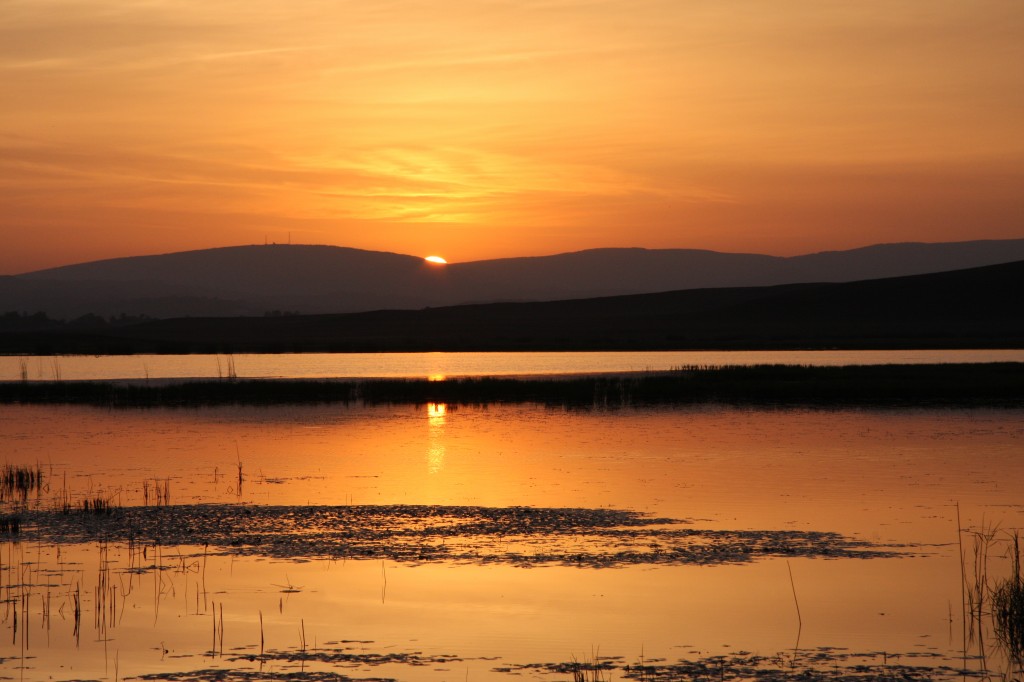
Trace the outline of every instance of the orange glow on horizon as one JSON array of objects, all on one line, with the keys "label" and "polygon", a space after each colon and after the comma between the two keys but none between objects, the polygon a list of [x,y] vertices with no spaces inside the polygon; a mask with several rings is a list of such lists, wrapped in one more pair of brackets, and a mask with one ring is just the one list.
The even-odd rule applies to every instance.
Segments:
[{"label": "orange glow on horizon", "polygon": [[328,3],[310,7],[252,0],[241,17],[235,5],[218,0],[165,3],[53,0],[0,8],[0,75],[5,93],[0,140],[0,210],[5,228],[0,275],[105,258],[277,241],[418,254],[439,250],[454,262],[558,253],[600,247],[696,248],[786,256],[897,241],[946,241],[1021,237],[1024,217],[1023,69],[1012,69],[1024,40],[1024,3],[1014,0],[938,1],[916,4],[790,2],[769,7],[743,0],[684,4],[675,0],[505,3]]},{"label": "orange glow on horizon", "polygon": [[434,255],[430,256],[426,256],[424,260],[431,263],[435,264],[439,264],[443,265],[448,263],[448,261],[442,257]]}]

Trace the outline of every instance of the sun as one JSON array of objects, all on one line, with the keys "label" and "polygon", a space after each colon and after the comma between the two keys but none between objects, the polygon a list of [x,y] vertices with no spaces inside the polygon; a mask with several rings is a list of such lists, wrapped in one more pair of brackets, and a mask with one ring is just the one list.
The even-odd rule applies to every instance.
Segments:
[{"label": "sun", "polygon": [[447,264],[447,261],[442,257],[434,255],[428,256],[423,260],[431,263],[438,264]]}]

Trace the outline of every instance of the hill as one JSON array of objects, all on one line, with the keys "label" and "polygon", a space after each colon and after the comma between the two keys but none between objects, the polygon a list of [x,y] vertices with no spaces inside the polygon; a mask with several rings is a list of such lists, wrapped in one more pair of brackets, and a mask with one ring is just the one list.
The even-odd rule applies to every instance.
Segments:
[{"label": "hill", "polygon": [[723,288],[534,303],[498,303],[398,311],[378,311],[337,315],[154,320],[91,332],[70,330],[0,334],[0,351],[9,353],[228,352],[569,350],[737,348],[973,348],[1024,347],[1024,272],[1024,261],[1005,264],[943,273],[842,283],[793,284],[770,287]]},{"label": "hill", "polygon": [[98,261],[0,278],[0,311],[44,312],[53,318],[72,319],[83,315],[171,317],[196,316],[250,316],[279,311],[313,314],[446,306],[471,303],[576,299],[689,289],[766,286],[805,282],[841,282],[954,270],[1024,259],[1024,239],[931,244],[888,244],[850,250],[786,257],[693,250],[599,249],[550,256],[488,260],[435,267],[414,256],[337,247],[294,245],[245,246]]}]

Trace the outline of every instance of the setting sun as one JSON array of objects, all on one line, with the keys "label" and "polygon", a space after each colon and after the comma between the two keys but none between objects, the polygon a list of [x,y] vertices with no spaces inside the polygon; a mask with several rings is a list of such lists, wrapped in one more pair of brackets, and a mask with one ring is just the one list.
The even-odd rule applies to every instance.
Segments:
[{"label": "setting sun", "polygon": [[447,260],[442,257],[433,255],[427,257],[424,259],[428,262],[438,264],[447,264]]}]

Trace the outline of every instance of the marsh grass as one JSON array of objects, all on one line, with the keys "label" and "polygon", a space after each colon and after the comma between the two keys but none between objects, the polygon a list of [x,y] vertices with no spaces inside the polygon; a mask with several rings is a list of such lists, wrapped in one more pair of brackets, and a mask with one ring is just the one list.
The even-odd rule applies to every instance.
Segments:
[{"label": "marsh grass", "polygon": [[170,477],[163,479],[143,480],[142,486],[143,500],[144,506],[149,506],[152,502],[157,507],[170,505]]},{"label": "marsh grass", "polygon": [[240,380],[219,368],[219,380],[151,383],[81,382],[0,382],[0,403],[91,404],[112,407],[189,406],[235,404],[265,405],[323,403],[485,405],[507,403],[530,403],[578,408],[612,408],[672,404],[718,403],[747,405],[852,406],[961,406],[1020,407],[1023,403],[1024,363],[977,363],[965,364],[822,367],[775,365],[684,368],[667,372],[543,378],[461,378],[436,381],[425,379],[370,379],[355,381],[313,380]]},{"label": "marsh grass", "polygon": [[20,534],[21,528],[21,520],[19,516],[15,515],[5,515],[0,517],[0,535],[6,535],[11,536]]},{"label": "marsh grass", "polygon": [[115,506],[112,501],[101,497],[95,497],[82,500],[80,510],[83,514],[90,514],[100,516],[108,516],[113,513]]},{"label": "marsh grass", "polygon": [[41,468],[38,464],[34,467],[6,464],[0,470],[0,502],[13,501],[25,503],[31,493],[40,494],[43,489],[43,473]]},{"label": "marsh grass", "polygon": [[1024,665],[1024,578],[1021,573],[1021,557],[1018,531],[1012,534],[1011,564],[1012,563],[1011,575],[1007,578],[997,581],[991,593],[992,614],[996,638],[1006,650],[1013,661],[1018,667]]},{"label": "marsh grass", "polygon": [[[965,531],[961,529],[960,553],[964,600],[964,659],[972,649],[982,666],[983,673],[988,674],[989,652],[986,646],[986,636],[995,638],[997,651],[1005,656],[1010,669],[1004,677],[1014,680],[1013,669],[1019,671],[1024,665],[1024,577],[1021,572],[1021,557],[1018,531],[1000,531],[997,526],[986,525],[983,520],[980,528],[969,532],[972,542],[970,562],[966,559],[962,537]],[[990,558],[1002,551],[1010,563],[1009,575],[1001,577],[991,575]]]},{"label": "marsh grass", "polygon": [[573,655],[570,665],[570,672],[573,682],[611,682],[610,670],[614,667],[609,660],[602,663],[598,653],[594,652],[589,659],[579,660]]}]

